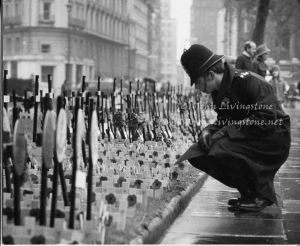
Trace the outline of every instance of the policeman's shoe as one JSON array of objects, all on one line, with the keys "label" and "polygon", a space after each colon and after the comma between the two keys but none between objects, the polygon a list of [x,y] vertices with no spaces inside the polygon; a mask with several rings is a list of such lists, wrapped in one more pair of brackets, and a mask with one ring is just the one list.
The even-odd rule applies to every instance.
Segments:
[{"label": "policeman's shoe", "polygon": [[240,206],[238,205],[242,202],[248,203],[253,201],[257,196],[258,195],[254,192],[250,190],[246,190],[248,191],[242,191],[244,192],[239,191],[241,192],[241,197],[239,198],[233,198],[228,200],[228,205],[231,206],[235,207],[236,206]]},{"label": "policeman's shoe", "polygon": [[238,202],[240,203],[236,206],[238,206],[239,210],[243,211],[254,212],[258,212],[262,210],[268,206],[270,206],[274,203],[269,200],[265,198],[258,197],[252,200]]},{"label": "policeman's shoe", "polygon": [[229,206],[238,206],[241,200],[241,198],[231,198],[233,199],[229,199],[227,203]]},{"label": "policeman's shoe", "polygon": [[253,198],[245,197],[243,196],[239,198],[235,198],[229,199],[227,204],[230,206],[237,207],[235,206],[239,206],[240,203],[248,203],[253,201]]}]

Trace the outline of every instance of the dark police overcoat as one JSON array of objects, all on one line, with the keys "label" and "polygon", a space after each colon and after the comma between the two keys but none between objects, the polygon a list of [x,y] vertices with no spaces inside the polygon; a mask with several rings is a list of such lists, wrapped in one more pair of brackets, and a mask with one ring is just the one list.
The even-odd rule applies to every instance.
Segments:
[{"label": "dark police overcoat", "polygon": [[[212,134],[221,131],[226,135],[220,139],[215,141],[210,147],[209,151],[205,151],[195,144],[180,158],[180,161],[187,159],[196,167],[204,171],[225,184],[237,188],[236,185],[229,185],[232,183],[249,181],[259,195],[277,203],[273,180],[275,175],[278,170],[288,157],[290,146],[290,118],[283,110],[279,101],[274,94],[271,86],[260,76],[252,72],[248,72],[237,70],[225,62],[225,72],[218,92],[214,91],[212,94],[214,109],[218,115],[215,123],[206,127]],[[197,159],[191,160],[197,156],[213,157],[221,162],[217,162],[209,163],[209,167],[205,167],[201,159]],[[195,166],[195,160],[199,162]],[[229,175],[232,180],[228,180]]]}]

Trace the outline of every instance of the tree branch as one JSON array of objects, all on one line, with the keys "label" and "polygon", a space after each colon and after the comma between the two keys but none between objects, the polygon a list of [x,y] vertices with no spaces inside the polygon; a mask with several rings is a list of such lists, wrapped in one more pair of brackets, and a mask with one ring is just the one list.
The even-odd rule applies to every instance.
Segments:
[{"label": "tree branch", "polygon": [[270,0],[259,0],[259,4],[257,13],[256,22],[253,32],[252,36],[252,40],[258,45],[262,44],[264,41],[264,36],[266,24],[267,19],[269,10]]}]

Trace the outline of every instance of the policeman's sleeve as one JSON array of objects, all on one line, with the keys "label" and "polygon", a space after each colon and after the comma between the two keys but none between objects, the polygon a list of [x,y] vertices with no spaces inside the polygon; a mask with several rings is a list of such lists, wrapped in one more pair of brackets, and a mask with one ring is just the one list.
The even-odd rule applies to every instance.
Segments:
[{"label": "policeman's sleeve", "polygon": [[217,118],[214,123],[208,125],[202,130],[206,130],[209,131],[211,135],[213,134],[222,128],[222,125],[219,123],[222,122],[222,119],[220,119],[220,113],[219,115],[218,111],[215,110],[215,111],[217,114]]},{"label": "policeman's sleeve", "polygon": [[[210,131],[211,135],[212,135],[220,131],[224,135],[230,136],[228,137],[231,139],[240,139],[245,138],[245,134],[244,133],[240,131],[240,127],[234,124],[226,124],[227,120],[222,118],[218,117],[217,121],[212,125],[214,126],[210,128],[214,130],[215,131]],[[210,126],[211,125],[207,126],[210,127]]]},{"label": "policeman's sleeve", "polygon": [[207,130],[211,133],[209,134],[212,134],[219,130],[220,128],[221,127],[216,124],[218,123],[212,123],[214,124],[210,124],[206,126],[203,130]]}]

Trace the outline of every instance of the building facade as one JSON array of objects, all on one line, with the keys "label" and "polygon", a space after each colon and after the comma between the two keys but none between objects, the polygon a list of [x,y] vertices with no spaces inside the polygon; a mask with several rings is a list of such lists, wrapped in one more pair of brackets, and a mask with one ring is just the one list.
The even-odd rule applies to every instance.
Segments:
[{"label": "building facade", "polygon": [[148,28],[149,8],[148,4],[146,0],[128,0],[128,6],[130,15],[129,16],[129,35],[130,57],[129,61],[131,70],[130,77],[133,78],[142,78],[148,76],[148,54],[149,56],[148,45],[149,40],[148,33]]},{"label": "building facade", "polygon": [[210,49],[215,52],[222,49],[220,46],[223,46],[222,40],[220,40],[220,36],[221,29],[225,27],[218,25],[220,22],[220,18],[224,20],[224,16],[219,12],[224,8],[224,4],[223,0],[203,0],[199,1],[197,0],[193,0],[191,8],[191,38],[192,42],[204,45]]},{"label": "building facade", "polygon": [[[251,2],[244,3],[222,0],[193,0],[191,8],[191,37],[192,43],[199,43],[205,45],[216,53],[220,54],[224,54],[232,60],[242,53],[246,41],[251,40],[256,21],[257,9]],[[290,22],[286,22],[285,26],[280,26],[280,24],[276,24],[276,20],[279,21],[275,11],[270,9],[265,30],[265,36],[264,43],[271,49],[270,56],[271,62],[283,60],[295,61],[300,58],[300,41],[299,20],[299,9],[295,10],[293,15],[289,19]]]},{"label": "building facade", "polygon": [[160,82],[165,83],[169,82],[173,85],[177,85],[177,66],[176,55],[177,47],[176,43],[177,35],[177,29],[176,20],[170,17],[170,12],[171,4],[170,0],[160,0],[161,25],[161,34],[160,43],[161,47],[160,52]]},{"label": "building facade", "polygon": [[197,43],[202,44],[206,46],[214,52],[218,54],[223,54],[230,58],[235,59],[238,54],[239,38],[239,29],[240,25],[238,25],[238,11],[232,7],[232,3],[224,0],[200,0],[202,1],[193,0],[191,8],[191,37],[192,43]]},{"label": "building facade", "polygon": [[26,79],[31,78],[35,75],[40,75],[40,82],[46,82],[48,73],[52,75],[55,89],[59,90],[64,82],[70,89],[81,83],[82,75],[86,76],[87,81],[95,81],[98,76],[110,77],[117,76],[121,77],[129,76],[130,68],[128,63],[129,57],[129,35],[128,0],[69,0],[3,0],[3,52],[4,68],[9,70],[9,77]]},{"label": "building facade", "polygon": [[159,81],[160,79],[160,69],[161,51],[160,53],[161,45],[161,39],[160,41],[161,33],[161,21],[160,4],[159,0],[148,0],[149,7],[148,26],[148,41],[149,39],[148,45],[148,49],[149,53],[148,58],[148,73],[150,78],[156,80],[154,81]]}]

